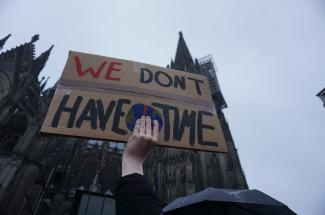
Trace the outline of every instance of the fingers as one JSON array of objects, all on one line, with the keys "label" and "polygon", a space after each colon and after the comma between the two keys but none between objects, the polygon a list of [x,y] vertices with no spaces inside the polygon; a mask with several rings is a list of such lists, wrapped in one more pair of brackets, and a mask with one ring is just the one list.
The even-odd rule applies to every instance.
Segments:
[{"label": "fingers", "polygon": [[154,120],[153,127],[153,133],[152,131],[153,136],[153,140],[157,142],[158,141],[159,131],[159,124],[157,120]]},{"label": "fingers", "polygon": [[152,140],[156,142],[158,141],[159,131],[159,124],[157,120],[154,120],[153,123],[153,128],[152,126],[152,122],[150,116],[142,116],[140,120],[139,118],[136,122],[133,133],[141,136],[146,136],[152,138]]},{"label": "fingers", "polygon": [[146,135],[152,136],[151,120],[150,116],[146,116]]},{"label": "fingers", "polygon": [[133,135],[135,135],[139,134],[140,124],[140,119],[137,119],[133,130]]},{"label": "fingers", "polygon": [[139,133],[140,135],[144,135],[145,133],[145,116],[142,116],[140,120],[140,129]]}]

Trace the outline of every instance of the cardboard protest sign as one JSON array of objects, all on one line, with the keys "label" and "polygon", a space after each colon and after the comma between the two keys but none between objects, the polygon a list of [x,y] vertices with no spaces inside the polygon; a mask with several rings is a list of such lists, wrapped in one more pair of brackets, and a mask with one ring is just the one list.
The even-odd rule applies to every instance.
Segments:
[{"label": "cardboard protest sign", "polygon": [[161,131],[158,145],[172,147],[210,151],[227,152],[226,145],[220,124],[218,120],[209,89],[207,77],[136,62],[70,51],[65,67],[41,130],[42,133],[65,135],[126,142],[133,129],[136,119],[143,115],[149,115],[153,119],[158,120]]}]

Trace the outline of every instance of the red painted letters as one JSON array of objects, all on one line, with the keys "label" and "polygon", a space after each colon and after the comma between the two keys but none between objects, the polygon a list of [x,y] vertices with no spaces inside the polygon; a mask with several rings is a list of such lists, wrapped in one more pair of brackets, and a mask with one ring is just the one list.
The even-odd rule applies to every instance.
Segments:
[{"label": "red painted letters", "polygon": [[112,77],[111,76],[112,72],[115,71],[122,71],[118,68],[114,68],[115,65],[122,65],[122,63],[118,62],[111,62],[109,65],[109,66],[106,73],[105,79],[109,80],[113,80],[120,81],[120,78]]},{"label": "red painted letters", "polygon": [[85,74],[89,72],[92,76],[94,79],[98,79],[98,78],[100,75],[102,70],[105,66],[107,63],[108,62],[104,61],[97,70],[96,73],[92,67],[88,67],[85,71],[82,71],[82,67],[81,62],[79,56],[75,56],[74,59],[76,63],[76,68],[78,75],[79,76],[81,77],[85,75]]},{"label": "red painted letters", "polygon": [[[107,64],[107,61],[102,62],[98,69],[95,72],[95,69],[91,67],[86,68],[88,69],[83,70],[82,68],[82,64],[80,59],[79,56],[75,56],[74,58],[76,67],[76,70],[79,77],[81,77],[87,74],[88,72],[94,79],[98,79],[102,72],[102,71]],[[111,76],[113,71],[121,71],[120,68],[114,66],[121,65],[123,64],[119,62],[111,62],[108,66],[105,77],[106,80],[111,80],[118,81],[122,80],[120,78],[114,77]]]}]

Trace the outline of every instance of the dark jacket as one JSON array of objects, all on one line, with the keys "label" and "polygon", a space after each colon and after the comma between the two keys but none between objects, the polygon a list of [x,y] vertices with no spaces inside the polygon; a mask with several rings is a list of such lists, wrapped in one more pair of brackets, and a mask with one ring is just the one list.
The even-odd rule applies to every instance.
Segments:
[{"label": "dark jacket", "polygon": [[119,180],[115,194],[116,202],[117,215],[162,215],[162,210],[157,198],[152,188],[144,176],[136,173],[134,173],[123,177]]}]

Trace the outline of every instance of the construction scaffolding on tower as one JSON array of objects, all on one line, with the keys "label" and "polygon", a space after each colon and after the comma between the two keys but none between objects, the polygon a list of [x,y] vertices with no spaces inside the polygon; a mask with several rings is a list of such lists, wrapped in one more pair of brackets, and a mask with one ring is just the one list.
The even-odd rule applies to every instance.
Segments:
[{"label": "construction scaffolding on tower", "polygon": [[213,99],[217,104],[217,106],[221,109],[226,108],[227,106],[226,102],[221,92],[220,88],[216,74],[217,68],[215,65],[213,58],[210,54],[199,59],[198,60],[200,67],[202,71],[201,71],[208,79],[211,92]]}]

